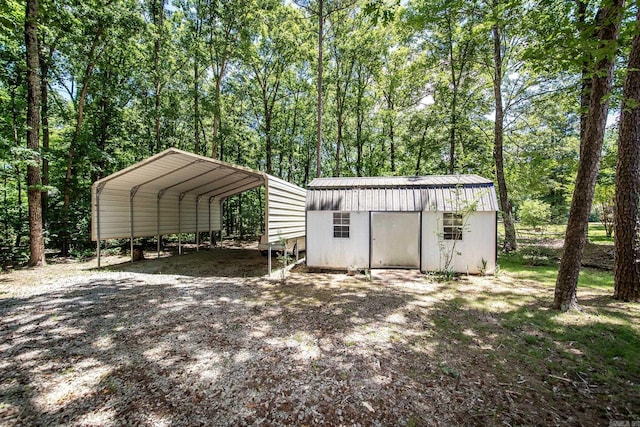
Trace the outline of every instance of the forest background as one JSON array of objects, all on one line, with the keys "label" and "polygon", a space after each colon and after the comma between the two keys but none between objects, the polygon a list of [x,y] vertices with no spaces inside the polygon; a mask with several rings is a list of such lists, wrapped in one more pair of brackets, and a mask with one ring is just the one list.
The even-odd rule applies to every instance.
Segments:
[{"label": "forest background", "polygon": [[[542,202],[550,205],[552,222],[566,223],[579,164],[586,72],[604,48],[598,37],[598,10],[624,2],[491,0],[448,1],[336,0],[332,1],[222,0],[170,1],[161,0],[39,1],[37,26],[40,130],[38,150],[28,144],[27,72],[25,34],[25,5],[17,0],[0,0],[0,179],[2,206],[0,213],[0,250],[3,265],[25,262],[29,256],[29,228],[27,204],[27,168],[40,166],[43,226],[46,248],[64,255],[81,255],[94,248],[90,238],[90,185],[96,180],[171,146],[264,171],[304,187],[315,176],[364,176],[474,173],[497,180],[502,206],[513,206],[513,216]],[[606,49],[615,66],[604,140],[592,216],[611,217],[615,200],[615,174],[619,118],[631,41],[636,32],[636,4],[630,1],[621,11],[619,39]],[[251,237],[261,232],[260,191],[253,191],[226,200],[224,208],[224,234]],[[319,98],[323,122],[317,124]]]}]

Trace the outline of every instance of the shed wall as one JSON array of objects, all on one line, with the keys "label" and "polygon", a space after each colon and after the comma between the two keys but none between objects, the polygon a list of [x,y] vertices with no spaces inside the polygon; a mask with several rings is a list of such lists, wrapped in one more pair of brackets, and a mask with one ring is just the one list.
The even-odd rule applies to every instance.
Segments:
[{"label": "shed wall", "polygon": [[267,227],[268,243],[276,243],[283,239],[287,239],[301,237],[305,235],[305,216],[306,190],[288,182],[268,175],[266,194],[266,202],[268,209],[266,213],[266,221]]},{"label": "shed wall", "polygon": [[453,259],[451,267],[455,272],[478,274],[482,265],[482,259],[487,261],[485,274],[494,274],[496,266],[495,262],[496,254],[495,238],[496,234],[496,212],[474,212],[470,214],[463,230],[463,240],[456,241],[454,246],[454,240],[442,240],[443,226],[443,212],[423,212],[422,219],[422,268],[426,271],[437,271],[445,268],[447,252],[453,251]]},{"label": "shed wall", "polygon": [[319,268],[330,268],[343,269],[352,266],[364,268],[369,266],[369,212],[350,212],[350,238],[333,238],[333,211],[307,211],[307,218],[308,223],[306,240],[307,254],[307,266]]}]

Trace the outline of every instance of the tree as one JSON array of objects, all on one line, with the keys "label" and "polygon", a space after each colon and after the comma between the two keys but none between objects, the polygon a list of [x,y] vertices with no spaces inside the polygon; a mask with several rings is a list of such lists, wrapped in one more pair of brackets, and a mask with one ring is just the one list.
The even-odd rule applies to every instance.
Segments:
[{"label": "tree", "polygon": [[[635,28],[624,87],[624,96],[621,115],[618,143],[618,158],[616,168],[615,239],[614,276],[614,299],[629,301],[640,299],[640,275],[638,259],[640,252],[640,245],[638,240],[639,224],[638,209],[640,186],[639,162],[640,158],[640,8],[637,9]],[[637,1],[636,7],[640,6]]]},{"label": "tree", "polygon": [[335,0],[331,1],[325,0],[317,0],[317,5],[313,6],[311,1],[307,0],[298,0],[294,2],[304,8],[314,16],[317,17],[318,27],[317,70],[317,122],[316,131],[317,135],[316,156],[316,177],[322,177],[322,139],[323,91],[323,49],[324,25],[327,18],[332,14],[343,9],[349,8],[355,4],[357,0]]},{"label": "tree", "polygon": [[30,248],[29,266],[46,265],[42,223],[42,216],[41,193],[39,133],[40,119],[40,99],[39,54],[37,30],[38,24],[38,0],[28,0],[26,9],[25,22],[25,32],[28,98],[27,121],[27,147],[33,154],[32,160],[27,167]]},{"label": "tree", "polygon": [[464,149],[464,137],[470,133],[465,127],[471,116],[469,109],[474,96],[473,84],[477,82],[474,68],[479,50],[478,26],[481,17],[477,2],[466,2],[461,0],[443,1],[420,1],[412,2],[412,12],[411,21],[422,34],[422,38],[433,63],[440,70],[432,78],[434,87],[433,96],[438,106],[446,111],[447,135],[442,135],[443,141],[448,147],[448,162],[447,173],[452,174],[460,171],[458,157]]},{"label": "tree", "polygon": [[599,43],[598,49],[586,54],[593,54],[594,61],[589,96],[589,107],[586,119],[586,126],[580,142],[580,159],[566,231],[562,257],[556,282],[553,308],[561,310],[579,309],[577,298],[577,286],[582,256],[587,237],[588,221],[598,173],[608,109],[608,97],[611,91],[613,72],[618,35],[623,12],[624,0],[603,1],[596,15],[595,29],[597,27],[596,36]]},{"label": "tree", "polygon": [[503,17],[499,15],[501,7],[499,0],[493,0],[492,8],[494,23],[491,31],[493,39],[493,66],[494,64],[493,82],[495,106],[494,137],[494,157],[500,204],[505,232],[504,250],[512,251],[517,249],[517,242],[514,221],[513,223],[512,207],[508,194],[504,171],[504,157],[503,153],[504,137],[504,107],[502,97],[503,67],[503,57],[502,34],[504,30],[502,22]]}]

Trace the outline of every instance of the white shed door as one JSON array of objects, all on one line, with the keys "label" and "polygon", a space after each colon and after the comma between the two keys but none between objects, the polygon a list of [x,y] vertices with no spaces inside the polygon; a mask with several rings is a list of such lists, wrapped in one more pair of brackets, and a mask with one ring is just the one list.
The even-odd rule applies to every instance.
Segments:
[{"label": "white shed door", "polygon": [[371,268],[391,268],[398,267],[419,268],[420,259],[419,246],[419,213],[407,212],[372,212],[371,217]]}]

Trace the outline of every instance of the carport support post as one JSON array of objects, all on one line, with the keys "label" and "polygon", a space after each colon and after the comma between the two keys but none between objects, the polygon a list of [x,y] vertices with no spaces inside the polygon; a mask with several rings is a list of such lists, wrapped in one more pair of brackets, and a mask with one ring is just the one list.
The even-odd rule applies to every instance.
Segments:
[{"label": "carport support post", "polygon": [[161,200],[164,194],[165,190],[160,190],[157,195],[157,236],[158,234],[157,243],[157,257],[159,260],[160,256],[160,247],[161,243],[160,226],[160,206]]},{"label": "carport support post", "polygon": [[157,257],[159,260],[160,256],[160,196],[158,196],[157,201],[157,208],[156,206],[157,214]]},{"label": "carport support post", "polygon": [[179,242],[178,240],[179,255],[183,254],[182,253],[182,246],[181,225],[181,209],[182,201],[184,197],[184,193],[183,193],[179,195],[179,201],[178,222],[178,232]]},{"label": "carport support post", "polygon": [[96,231],[97,253],[97,267],[100,268],[101,264],[101,252],[100,229],[100,194],[104,185],[105,184],[98,184],[96,191]]},{"label": "carport support post", "polygon": [[196,199],[196,233],[195,231],[196,237],[196,252],[199,252],[199,227],[198,229],[199,223],[199,219],[198,214],[200,197],[199,195]]},{"label": "carport support post", "polygon": [[211,222],[211,198],[209,198],[208,207],[208,224],[209,238],[210,242],[209,243],[210,247],[210,251],[213,247],[212,229]]},{"label": "carport support post", "polygon": [[272,258],[271,260],[272,253],[272,249],[271,244],[269,244],[268,249],[268,257],[267,255],[268,261],[268,274],[271,275],[272,271]]},{"label": "carport support post", "polygon": [[134,261],[134,216],[133,201],[136,194],[138,190],[139,186],[135,186],[131,188],[130,193],[130,243],[131,263],[135,262]]}]

